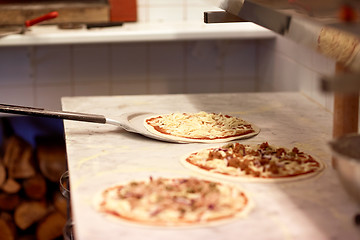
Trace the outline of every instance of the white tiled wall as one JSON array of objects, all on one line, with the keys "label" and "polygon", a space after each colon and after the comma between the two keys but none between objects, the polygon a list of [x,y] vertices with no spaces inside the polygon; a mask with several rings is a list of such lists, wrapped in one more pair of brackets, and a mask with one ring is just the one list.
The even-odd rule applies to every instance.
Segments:
[{"label": "white tiled wall", "polygon": [[31,55],[30,49],[20,47],[18,48],[0,48],[0,94],[1,102],[5,102],[17,104],[22,103],[33,103],[34,101],[33,77],[34,77],[32,70],[32,64],[29,60],[29,55]]},{"label": "white tiled wall", "polygon": [[138,21],[143,22],[158,22],[173,21],[177,22],[182,21],[192,21],[196,20],[203,21],[203,11],[217,9],[217,0],[137,0],[138,10]]},{"label": "white tiled wall", "polygon": [[[331,96],[324,95],[317,88],[319,74],[334,72],[334,62],[323,57],[288,40],[279,37],[274,40],[214,40],[124,43],[80,45],[31,46],[27,47],[0,47],[0,103],[17,104],[55,109],[60,109],[60,97],[65,96],[140,94],[193,93],[267,91],[302,91],[326,107],[332,109]],[[211,5],[212,0],[138,0],[139,12],[139,21],[157,22],[166,21],[202,21],[203,12],[217,7]]]},{"label": "white tiled wall", "polygon": [[140,94],[194,93],[249,91],[254,91],[258,77],[256,69],[256,64],[258,43],[253,41],[228,40],[214,41],[205,41],[130,43],[108,44],[47,46],[0,48],[0,60],[1,66],[0,73],[0,103],[18,104],[59,109],[61,96]]},{"label": "white tiled wall", "polygon": [[273,43],[267,42],[259,46],[259,76],[260,82],[259,91],[300,91],[332,112],[333,106],[333,94],[326,94],[321,91],[319,78],[323,75],[331,75],[335,73],[335,61],[324,56],[312,50],[297,44],[294,42],[280,36],[279,35]]}]

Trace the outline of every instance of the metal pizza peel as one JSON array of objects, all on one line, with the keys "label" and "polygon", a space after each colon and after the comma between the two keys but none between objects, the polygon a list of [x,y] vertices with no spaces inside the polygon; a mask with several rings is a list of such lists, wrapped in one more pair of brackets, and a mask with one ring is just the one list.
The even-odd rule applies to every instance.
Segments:
[{"label": "metal pizza peel", "polygon": [[[134,112],[124,113],[116,120],[105,117],[104,115],[74,112],[64,111],[57,111],[31,107],[11,105],[4,104],[0,104],[0,112],[14,114],[27,115],[39,117],[44,117],[68,120],[72,120],[79,121],[113,125],[121,128],[127,131],[139,134],[152,139],[168,142],[177,143],[204,143],[227,142],[223,140],[218,140],[208,141],[196,139],[188,139],[179,137],[179,138],[164,134],[165,135],[158,135],[148,130],[144,125],[145,119],[158,115],[160,114],[149,112]],[[246,138],[254,136],[258,134],[261,130],[256,125],[252,124],[253,129],[254,128],[255,132],[247,136],[243,136],[240,138]],[[234,138],[231,140],[226,140],[229,141],[235,140],[238,138]]]},{"label": "metal pizza peel", "polygon": [[32,116],[41,117],[45,117],[59,119],[79,121],[113,125],[121,128],[129,132],[137,133],[150,138],[162,141],[178,143],[187,143],[184,141],[182,141],[171,139],[157,135],[148,131],[144,126],[144,122],[146,118],[156,115],[156,113],[146,112],[138,112],[124,113],[116,120],[108,118],[103,115],[85,113],[64,111],[57,111],[31,107],[2,104],[0,104],[0,112],[15,114]]}]

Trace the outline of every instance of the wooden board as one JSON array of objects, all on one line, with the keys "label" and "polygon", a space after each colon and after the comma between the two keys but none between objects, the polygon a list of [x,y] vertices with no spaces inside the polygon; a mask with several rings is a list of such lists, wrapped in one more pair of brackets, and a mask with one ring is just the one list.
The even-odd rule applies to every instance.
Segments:
[{"label": "wooden board", "polygon": [[36,4],[6,4],[0,5],[0,25],[12,25],[23,24],[27,20],[35,18],[52,11],[56,11],[60,14],[57,18],[41,23],[44,24],[71,23],[90,23],[109,22],[110,19],[109,6],[107,3],[71,3],[58,3]]}]

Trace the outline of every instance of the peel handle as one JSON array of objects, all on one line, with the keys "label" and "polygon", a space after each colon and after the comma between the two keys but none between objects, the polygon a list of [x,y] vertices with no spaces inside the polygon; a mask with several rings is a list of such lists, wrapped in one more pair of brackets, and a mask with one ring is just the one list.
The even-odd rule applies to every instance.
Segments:
[{"label": "peel handle", "polygon": [[0,112],[15,114],[26,115],[40,117],[46,117],[51,118],[71,120],[89,122],[106,124],[106,120],[105,116],[101,115],[93,114],[82,113],[62,111],[47,110],[40,108],[29,107],[23,106],[10,105],[4,104],[0,104]]},{"label": "peel handle", "polygon": [[57,11],[53,11],[39,17],[29,20],[25,21],[25,26],[28,27],[29,27],[41,22],[55,18],[58,16],[58,12]]}]

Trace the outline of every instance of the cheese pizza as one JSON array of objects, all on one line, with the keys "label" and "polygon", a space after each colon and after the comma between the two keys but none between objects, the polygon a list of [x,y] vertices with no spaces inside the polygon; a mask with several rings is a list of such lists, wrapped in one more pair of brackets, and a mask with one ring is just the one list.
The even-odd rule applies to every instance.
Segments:
[{"label": "cheese pizza", "polygon": [[151,176],[148,180],[140,181],[134,181],[124,184],[118,185],[108,188],[102,192],[98,206],[98,210],[106,214],[127,222],[152,226],[190,226],[220,222],[245,215],[251,208],[250,200],[244,192],[234,185],[211,181],[192,177],[182,178],[161,178],[153,179]]},{"label": "cheese pizza", "polygon": [[261,144],[253,145],[249,145],[237,143],[231,143],[221,147],[205,149],[192,153],[181,160],[183,165],[191,169],[210,176],[224,178],[228,180],[249,181],[257,181],[268,182],[293,180],[310,177],[317,174],[323,170],[325,166],[322,162],[314,158],[310,155],[301,151],[295,147],[291,149],[269,145],[267,141]]},{"label": "cheese pizza", "polygon": [[258,134],[260,130],[257,126],[240,118],[222,114],[202,112],[204,111],[196,113],[176,113],[153,116],[145,119],[144,123],[145,127],[148,131],[157,135],[165,137],[169,139],[187,142],[222,142],[231,141],[237,139],[252,137]]}]

